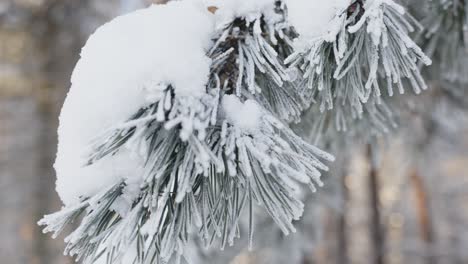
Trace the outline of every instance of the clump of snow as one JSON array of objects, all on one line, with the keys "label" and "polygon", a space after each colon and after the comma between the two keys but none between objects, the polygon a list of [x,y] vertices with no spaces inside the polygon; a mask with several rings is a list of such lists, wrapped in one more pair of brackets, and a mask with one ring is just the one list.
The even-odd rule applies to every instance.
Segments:
[{"label": "clump of snow", "polygon": [[60,117],[58,152],[55,167],[57,175],[57,190],[63,202],[67,205],[75,203],[82,197],[87,197],[118,181],[141,175],[144,160],[132,150],[125,150],[112,157],[107,157],[90,166],[84,166],[91,141],[107,129],[127,120],[139,109],[147,104],[148,85],[171,84],[176,90],[176,94],[182,96],[197,96],[205,93],[211,61],[205,54],[211,44],[212,33],[214,29],[214,17],[200,1],[175,1],[165,5],[153,6],[117,18],[98,29],[89,39],[81,54],[81,58],[74,71],[71,80],[72,84]]},{"label": "clump of snow", "polygon": [[301,38],[314,38],[325,34],[329,31],[331,27],[330,23],[337,14],[344,12],[351,3],[351,0],[285,0],[287,7],[288,7],[289,21],[301,36]]},{"label": "clump of snow", "polygon": [[227,95],[223,97],[222,106],[228,122],[234,126],[246,132],[252,132],[256,130],[261,126],[263,113],[262,109],[256,101],[252,100],[246,100],[243,104],[239,98],[234,95]]},{"label": "clump of snow", "polygon": [[216,15],[218,21],[220,26],[222,26],[227,23],[238,17],[245,18],[248,22],[257,19],[263,15],[270,16],[274,13],[275,5],[276,0],[205,0],[206,6],[213,6],[217,8]]}]

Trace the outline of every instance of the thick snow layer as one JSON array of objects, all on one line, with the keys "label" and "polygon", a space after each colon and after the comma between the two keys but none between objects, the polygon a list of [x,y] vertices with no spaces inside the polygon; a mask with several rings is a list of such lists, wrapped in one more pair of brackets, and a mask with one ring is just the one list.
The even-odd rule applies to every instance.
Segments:
[{"label": "thick snow layer", "polygon": [[343,12],[350,4],[351,0],[286,0],[287,7],[288,7],[290,23],[294,26],[302,38],[313,38],[327,33],[330,28],[329,26],[330,22],[339,12]]},{"label": "thick snow layer", "polygon": [[222,103],[224,112],[229,123],[242,130],[246,132],[252,132],[256,130],[261,124],[261,118],[263,114],[262,110],[258,103],[252,100],[248,100],[243,103],[234,95],[225,95]]},{"label": "thick snow layer", "polygon": [[248,20],[252,20],[257,18],[263,14],[267,16],[274,12],[275,4],[275,0],[205,0],[206,6],[213,6],[217,8],[216,15],[219,22],[218,24],[222,26],[225,23],[233,20],[234,18],[239,17],[245,18]]},{"label": "thick snow layer", "polygon": [[142,158],[130,151],[125,150],[115,156],[105,158],[93,165],[84,167],[90,142],[106,130],[126,120],[147,102],[148,85],[171,84],[175,87],[177,95],[191,95],[196,96],[204,92],[209,73],[210,61],[205,54],[210,45],[214,24],[213,15],[207,11],[204,5],[198,1],[175,1],[166,5],[154,6],[119,17],[99,28],[89,39],[82,51],[81,58],[76,66],[71,79],[72,84],[60,117],[58,154],[55,165],[57,176],[57,190],[61,198],[66,205],[76,202],[80,196],[86,197],[119,180],[138,175],[143,163]]}]

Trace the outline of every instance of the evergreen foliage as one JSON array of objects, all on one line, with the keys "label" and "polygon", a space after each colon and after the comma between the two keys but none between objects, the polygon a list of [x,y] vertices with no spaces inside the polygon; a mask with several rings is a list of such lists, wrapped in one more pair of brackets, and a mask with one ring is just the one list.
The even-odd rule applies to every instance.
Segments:
[{"label": "evergreen foliage", "polygon": [[[122,179],[101,191],[42,219],[39,223],[56,236],[71,223],[79,224],[66,239],[66,252],[84,263],[93,263],[102,257],[109,263],[117,263],[128,259],[137,264],[179,262],[192,238],[191,234],[196,233],[205,246],[217,246],[223,249],[234,244],[235,238],[245,236],[250,246],[254,235],[255,213],[259,208],[266,212],[285,235],[296,232],[293,221],[300,220],[305,206],[302,200],[304,185],[313,191],[323,185],[321,177],[334,157],[298,136],[290,127],[290,122],[300,123],[295,127],[306,132],[305,138],[314,140],[314,144],[337,150],[332,147],[344,137],[339,132],[346,132],[359,139],[387,133],[396,126],[396,116],[391,109],[395,89],[402,95],[407,85],[417,94],[428,88],[420,72],[420,65],[429,65],[432,61],[412,39],[412,34],[423,27],[394,0],[354,0],[330,21],[327,33],[311,39],[300,36],[289,22],[286,2],[278,0],[260,10],[218,21],[211,46],[206,55],[211,61],[208,79],[201,95],[196,96],[179,92],[175,82],[145,84],[145,88],[152,101],[143,106],[123,123],[115,124],[91,142],[85,166],[92,166],[129,148],[144,157],[144,168],[140,182],[135,183],[130,179]],[[441,17],[425,36],[436,46],[438,28],[446,25],[447,18],[461,22],[448,14],[453,8],[466,16],[466,9],[454,8],[464,1],[441,1]],[[455,25],[456,36],[460,37],[460,24]]]}]

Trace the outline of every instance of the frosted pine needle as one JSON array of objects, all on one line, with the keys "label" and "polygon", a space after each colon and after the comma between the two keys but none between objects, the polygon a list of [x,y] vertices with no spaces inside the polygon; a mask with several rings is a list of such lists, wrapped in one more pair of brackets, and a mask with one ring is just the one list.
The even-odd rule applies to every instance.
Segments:
[{"label": "frosted pine needle", "polygon": [[415,93],[419,93],[427,87],[420,73],[417,63],[420,61],[427,65],[432,62],[411,39],[408,34],[415,30],[415,25],[419,26],[412,17],[406,14],[404,8],[391,0],[376,0],[364,2],[356,1],[345,11],[334,18],[327,34],[308,40],[301,39],[297,41],[298,45],[297,51],[287,59],[287,63],[293,68],[297,67],[303,72],[307,87],[311,89],[312,98],[321,105],[321,111],[333,108],[335,104],[341,104],[352,109],[353,112],[362,113],[362,103],[366,103],[370,97],[380,97],[382,93],[381,84],[385,83],[388,95],[393,96],[395,86],[400,93],[404,93],[404,81],[407,80]]}]

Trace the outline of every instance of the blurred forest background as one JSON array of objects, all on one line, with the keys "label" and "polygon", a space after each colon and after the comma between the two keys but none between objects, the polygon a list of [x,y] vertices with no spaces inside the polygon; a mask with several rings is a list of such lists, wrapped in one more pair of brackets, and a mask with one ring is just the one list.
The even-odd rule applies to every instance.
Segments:
[{"label": "blurred forest background", "polygon": [[[379,156],[378,167],[370,167],[365,148],[353,150],[349,156],[349,169],[342,172],[342,181],[330,191],[312,198],[313,214],[306,216],[301,228],[302,236],[310,235],[313,239],[285,240],[289,248],[300,247],[306,252],[302,260],[304,264],[319,263],[468,263],[468,165],[468,116],[462,107],[430,90],[414,101],[432,108],[431,112],[414,118],[400,133],[391,136]],[[64,264],[73,262],[62,256],[63,242],[59,239],[55,241],[43,234],[36,224],[43,214],[57,210],[61,205],[54,188],[55,177],[52,165],[55,157],[57,118],[69,85],[70,74],[87,37],[96,27],[115,16],[149,4],[151,1],[137,0],[0,0],[0,262],[11,264]],[[233,263],[267,263],[269,252],[280,251],[286,258],[294,253],[270,245],[234,258]],[[206,263],[226,263],[212,259]]]}]

